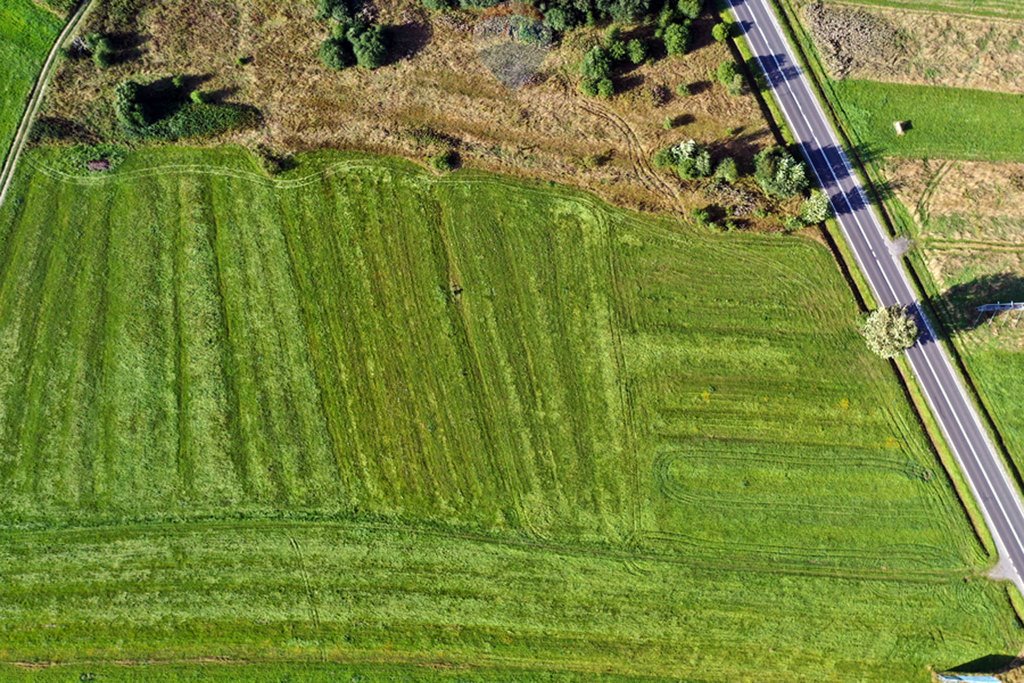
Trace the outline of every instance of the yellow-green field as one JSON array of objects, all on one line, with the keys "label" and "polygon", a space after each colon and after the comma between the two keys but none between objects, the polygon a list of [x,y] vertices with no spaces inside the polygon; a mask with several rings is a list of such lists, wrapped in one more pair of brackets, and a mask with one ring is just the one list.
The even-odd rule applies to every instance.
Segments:
[{"label": "yellow-green field", "polygon": [[162,148],[134,152],[114,175],[84,179],[63,176],[54,149],[33,151],[0,218],[0,526],[0,661],[92,664],[115,677],[132,675],[114,662],[168,662],[154,677],[223,676],[210,662],[250,662],[266,678],[300,663],[397,666],[421,676],[445,675],[428,667],[462,666],[470,677],[597,673],[710,680],[838,679],[928,680],[928,666],[945,668],[986,655],[1016,653],[1024,636],[1002,587],[981,578],[988,561],[888,366],[869,354],[856,332],[859,312],[828,250],[804,238],[713,233],[614,210],[584,195],[464,172],[437,178],[402,162],[332,154],[303,157],[297,169],[271,181],[243,151]]}]

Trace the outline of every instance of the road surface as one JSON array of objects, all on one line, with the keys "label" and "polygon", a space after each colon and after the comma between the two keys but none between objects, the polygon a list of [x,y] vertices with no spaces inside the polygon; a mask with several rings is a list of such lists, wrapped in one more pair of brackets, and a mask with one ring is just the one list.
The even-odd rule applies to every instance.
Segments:
[{"label": "road surface", "polygon": [[32,126],[41,107],[49,81],[57,63],[61,48],[73,34],[95,0],[85,0],[74,13],[57,38],[46,59],[31,93],[29,99],[0,173],[0,207],[2,207],[11,185],[16,167],[29,138]]},{"label": "road surface", "polygon": [[926,329],[917,345],[907,351],[908,360],[948,444],[971,487],[997,545],[1003,571],[1024,593],[1024,510],[1017,487],[988,436],[958,374],[921,309],[900,258],[891,254],[886,230],[870,206],[863,187],[844,152],[841,142],[792,50],[769,0],[728,0],[737,22],[767,77],[770,87],[798,144],[822,186],[829,195],[843,233],[879,305],[901,304],[914,308]]}]

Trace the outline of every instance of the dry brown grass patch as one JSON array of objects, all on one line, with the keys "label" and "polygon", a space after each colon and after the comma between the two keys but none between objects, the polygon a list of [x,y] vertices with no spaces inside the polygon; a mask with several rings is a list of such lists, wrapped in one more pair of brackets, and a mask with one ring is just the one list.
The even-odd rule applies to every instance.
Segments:
[{"label": "dry brown grass patch", "polygon": [[[850,68],[844,73],[833,73],[837,78],[845,76],[890,82],[938,85],[1024,94],[1024,21],[969,17],[929,11],[919,11],[803,2],[803,11],[820,49],[833,42],[843,57],[839,60]],[[875,25],[879,34],[874,41],[859,28],[851,26],[852,17],[867,17],[869,21],[858,24]],[[865,45],[874,46],[890,42],[893,34],[901,39],[889,49],[863,49]],[[837,36],[835,27],[848,27],[850,35]]]}]

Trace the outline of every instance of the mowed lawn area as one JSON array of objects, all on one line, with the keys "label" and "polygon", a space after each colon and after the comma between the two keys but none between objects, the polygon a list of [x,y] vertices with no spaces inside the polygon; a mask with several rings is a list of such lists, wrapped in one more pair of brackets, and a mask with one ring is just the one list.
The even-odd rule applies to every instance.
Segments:
[{"label": "mowed lawn area", "polygon": [[61,21],[56,15],[43,9],[32,0],[4,0],[0,5],[0,63],[4,64],[0,72],[0,164],[2,164],[24,110],[24,105],[48,52],[61,29]]},{"label": "mowed lawn area", "polygon": [[466,666],[466,676],[527,678],[576,672],[720,680],[806,678],[928,681],[928,666],[946,668],[987,655],[1017,653],[1024,638],[1004,588],[983,578],[988,561],[888,366],[868,353],[856,332],[858,310],[827,249],[803,238],[709,233],[612,209],[583,194],[464,172],[438,178],[403,162],[330,154],[303,157],[298,168],[272,182],[243,151],[163,148],[137,152],[109,178],[63,178],[53,150],[33,151],[0,218],[0,517],[6,542],[0,546],[0,661],[203,662],[180,675],[201,675],[215,662],[247,661],[269,679],[298,662],[317,662],[316,676],[331,662],[410,667],[418,676],[445,677],[432,667]]},{"label": "mowed lawn area", "polygon": [[[841,108],[859,143],[866,145],[869,157],[875,154],[916,158],[929,157],[1005,161],[1024,161],[1024,130],[1014,122],[1024,119],[1024,95],[934,86],[896,84],[859,80],[842,80],[830,82],[835,103]],[[898,136],[892,124],[896,121],[910,121],[912,128],[904,136]]]}]

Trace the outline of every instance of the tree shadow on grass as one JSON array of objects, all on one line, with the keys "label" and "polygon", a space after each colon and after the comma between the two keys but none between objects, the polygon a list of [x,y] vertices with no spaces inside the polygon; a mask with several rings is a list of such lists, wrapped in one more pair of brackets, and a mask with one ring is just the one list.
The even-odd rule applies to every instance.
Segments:
[{"label": "tree shadow on grass", "polygon": [[941,317],[945,330],[951,333],[970,331],[995,318],[1008,315],[1024,315],[1022,311],[985,312],[977,310],[981,305],[1015,301],[1020,302],[1024,301],[1024,277],[1016,273],[1006,272],[982,276],[949,288],[939,296],[932,299],[932,303]]}]

